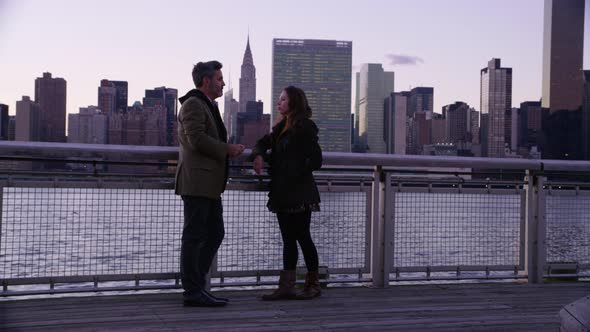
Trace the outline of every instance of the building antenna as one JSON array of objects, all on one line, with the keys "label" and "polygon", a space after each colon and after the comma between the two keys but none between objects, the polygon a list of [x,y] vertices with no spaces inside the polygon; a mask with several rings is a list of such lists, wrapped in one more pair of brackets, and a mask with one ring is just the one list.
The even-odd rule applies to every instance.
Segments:
[{"label": "building antenna", "polygon": [[231,72],[231,66],[230,64],[229,69],[228,77],[229,85],[228,83],[229,87],[228,90],[231,90],[232,88]]}]

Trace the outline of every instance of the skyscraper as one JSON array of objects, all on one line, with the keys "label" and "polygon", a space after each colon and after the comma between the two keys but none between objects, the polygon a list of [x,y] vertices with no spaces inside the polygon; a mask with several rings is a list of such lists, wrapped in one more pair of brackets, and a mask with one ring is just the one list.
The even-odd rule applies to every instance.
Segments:
[{"label": "skyscraper", "polygon": [[296,39],[273,39],[272,73],[272,104],[271,123],[275,123],[278,115],[276,108],[279,95],[286,86],[293,85],[300,87],[305,91],[313,112],[313,119],[319,127],[319,143],[324,151],[350,152],[351,81],[352,65],[352,42],[348,41]]},{"label": "skyscraper", "polygon": [[432,112],[431,131],[430,144],[434,145],[447,142],[446,135],[446,120],[443,115],[438,113]]},{"label": "skyscraper", "polygon": [[511,110],[512,99],[512,68],[502,68],[500,59],[493,58],[488,62],[488,66],[480,71],[480,88],[481,120],[480,124],[481,128],[480,135],[481,135],[482,157],[504,157],[505,139],[505,118],[506,112]]},{"label": "skyscraper", "polygon": [[542,104],[543,108],[549,109],[551,113],[562,110],[578,110],[582,103],[584,23],[585,0],[545,0],[543,51],[543,81]]},{"label": "skyscraper", "polygon": [[[433,133],[432,128],[434,112],[433,111],[434,89],[431,87],[416,87],[409,91],[402,91],[401,94],[407,97],[408,132],[407,151],[410,154],[421,154],[424,145],[428,145],[432,143]],[[437,140],[441,138],[444,132],[444,126],[441,121],[436,121],[437,125],[441,125],[435,131]]]},{"label": "skyscraper", "polygon": [[74,143],[99,144],[107,144],[107,116],[99,109],[95,106],[89,106],[84,108],[81,107],[78,114],[68,114],[68,143]]},{"label": "skyscraper", "polygon": [[113,84],[116,90],[116,96],[115,109],[120,112],[126,112],[128,107],[128,82],[124,81],[111,81],[113,80],[109,81]]},{"label": "skyscraper", "polygon": [[8,140],[9,138],[8,129],[9,121],[9,117],[8,113],[9,109],[8,105],[2,104],[0,104],[0,140]]},{"label": "skyscraper", "polygon": [[230,87],[229,90],[224,93],[224,104],[223,121],[226,127],[228,135],[228,142],[232,143],[236,143],[237,119],[237,115],[239,111],[240,103],[233,98],[233,88]]},{"label": "skyscraper", "polygon": [[590,160],[590,71],[586,70],[588,71],[584,71],[584,87],[583,94],[582,117],[582,144],[584,159],[586,160]]},{"label": "skyscraper", "polygon": [[128,82],[124,81],[117,81],[102,79],[98,91],[98,107],[105,115],[109,115],[115,112],[124,113],[127,111],[128,103]]},{"label": "skyscraper", "polygon": [[584,132],[582,108],[584,78],[583,69],[583,53],[585,0],[545,0],[545,9],[543,47],[543,85],[542,106],[544,111],[543,124],[543,144],[541,150],[543,159],[584,159],[584,144],[580,144],[589,134]]},{"label": "skyscraper", "polygon": [[104,79],[100,81],[100,85],[98,88],[98,108],[105,114],[109,116],[117,112],[117,90],[115,84],[108,80]]},{"label": "skyscraper", "polygon": [[384,128],[387,147],[387,154],[406,154],[406,137],[407,107],[407,96],[400,93],[391,92],[389,96],[385,99],[384,104],[385,127]]},{"label": "skyscraper", "polygon": [[108,144],[113,144],[122,145],[127,144],[126,129],[127,115],[122,113],[113,113],[108,115],[108,119],[107,140]]},{"label": "skyscraper", "polygon": [[509,148],[513,152],[517,152],[518,142],[518,116],[519,108],[512,108],[506,112],[505,117],[505,148]]},{"label": "skyscraper", "polygon": [[253,101],[249,101],[247,107],[246,112],[241,112],[237,113],[237,126],[235,140],[236,143],[245,145],[248,148],[253,148],[257,141],[259,139],[270,131],[270,114],[263,114],[263,105],[262,101],[255,102]]},{"label": "skyscraper", "polygon": [[65,142],[66,138],[65,130],[66,122],[66,81],[62,78],[52,78],[51,73],[45,72],[42,77],[35,80],[35,102],[40,106],[40,140],[47,142]]},{"label": "skyscraper", "polygon": [[385,116],[384,101],[394,90],[394,72],[385,72],[380,64],[363,64],[360,71],[359,90],[359,142],[368,148],[368,152],[373,153],[387,153],[387,140],[389,136],[385,134],[385,128],[388,127],[385,123]]},{"label": "skyscraper", "polygon": [[15,141],[40,141],[40,125],[41,119],[40,106],[34,102],[27,96],[23,96],[21,101],[16,101],[16,114],[15,137]]},{"label": "skyscraper", "polygon": [[468,135],[470,124],[468,121],[471,110],[466,103],[458,101],[453,104],[443,106],[443,112],[445,119],[445,142],[449,143],[470,142]]},{"label": "skyscraper", "polygon": [[408,154],[422,154],[424,146],[432,144],[432,124],[433,112],[429,111],[418,111],[413,114],[409,121],[410,123],[408,130],[408,144],[407,146]]},{"label": "skyscraper", "polygon": [[14,114],[13,116],[9,116],[8,127],[8,140],[13,141],[15,140],[16,124],[16,117]]},{"label": "skyscraper", "polygon": [[352,138],[353,144],[353,152],[363,152],[361,151],[355,151],[360,148],[359,135],[359,128],[360,122],[359,124],[360,112],[359,104],[360,86],[360,72],[356,72],[355,77],[355,92],[354,123],[353,128],[354,126],[353,140]]},{"label": "skyscraper", "polygon": [[243,60],[241,67],[241,75],[240,79],[239,94],[240,112],[246,112],[246,107],[249,101],[256,101],[256,70],[254,64],[249,42],[249,35],[248,37],[246,49],[244,53]]},{"label": "skyscraper", "polygon": [[169,139],[170,131],[166,124],[170,124],[167,119],[168,113],[166,107],[159,105],[149,107],[144,107],[142,113],[142,121],[143,145],[154,146],[168,146],[172,145]]},{"label": "skyscraper", "polygon": [[166,121],[165,123],[166,127],[166,145],[170,146],[173,145],[174,137],[174,123],[176,122],[177,112],[177,105],[178,93],[177,89],[163,87],[159,87],[152,90],[145,90],[145,96],[143,100],[143,104],[144,108],[148,107],[152,107],[160,105],[166,109]]},{"label": "skyscraper", "polygon": [[[41,109],[39,105],[31,100],[28,96],[23,96],[21,101],[16,101],[15,141],[40,141],[41,127]],[[40,170],[44,162],[21,161],[17,163],[14,167],[21,170]]]},{"label": "skyscraper", "polygon": [[480,129],[479,121],[480,119],[479,112],[474,109],[475,108],[470,108],[469,117],[469,131],[471,138],[471,142],[474,144],[480,144],[480,133],[479,135]]},{"label": "skyscraper", "polygon": [[415,112],[433,112],[433,96],[434,92],[432,87],[416,87],[409,91],[408,104],[408,116],[412,116]]},{"label": "skyscraper", "polygon": [[518,146],[529,149],[534,146],[540,146],[541,132],[543,128],[542,122],[543,116],[542,118],[541,102],[535,101],[525,101],[520,104],[518,115]]}]

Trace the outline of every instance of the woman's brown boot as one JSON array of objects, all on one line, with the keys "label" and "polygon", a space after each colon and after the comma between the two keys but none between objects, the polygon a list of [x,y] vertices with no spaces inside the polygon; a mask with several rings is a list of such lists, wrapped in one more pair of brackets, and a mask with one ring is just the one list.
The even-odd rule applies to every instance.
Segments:
[{"label": "woman's brown boot", "polygon": [[284,299],[293,299],[296,297],[295,288],[296,274],[295,270],[284,270],[280,272],[279,287],[272,294],[264,295],[262,296],[262,300],[269,301]]},{"label": "woman's brown boot", "polygon": [[304,289],[296,295],[296,299],[300,299],[305,300],[312,299],[321,295],[321,290],[319,280],[319,276],[318,272],[308,272],[306,276],[306,280],[305,282]]}]

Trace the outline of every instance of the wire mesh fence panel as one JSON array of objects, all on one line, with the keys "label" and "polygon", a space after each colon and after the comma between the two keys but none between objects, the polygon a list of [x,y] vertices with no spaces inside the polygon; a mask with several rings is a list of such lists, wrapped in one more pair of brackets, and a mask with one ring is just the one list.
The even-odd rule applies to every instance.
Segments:
[{"label": "wire mesh fence panel", "polygon": [[321,207],[322,211],[317,213],[313,217],[318,222],[312,223],[312,234],[316,243],[320,260],[320,265],[333,269],[368,269],[369,246],[367,236],[369,230],[367,204],[367,194],[363,192],[321,192],[322,203]]},{"label": "wire mesh fence panel", "polygon": [[449,193],[400,192],[395,194],[394,218],[395,218],[393,267],[457,266],[461,265],[480,266],[505,265],[518,265],[519,261],[520,224],[521,216],[520,195]]},{"label": "wire mesh fence panel", "polygon": [[1,241],[0,246],[0,278],[24,278],[54,276],[83,276],[174,272],[178,270],[180,236],[182,228],[182,201],[169,190],[66,188],[8,188],[3,188]]},{"label": "wire mesh fence panel", "polygon": [[[268,211],[266,206],[267,198],[267,192],[241,191],[229,191],[224,194],[224,215],[226,235],[218,254],[217,261],[217,271],[221,272],[236,271],[251,271],[278,270],[282,269],[282,241],[276,215]],[[311,233],[319,255],[320,265],[333,269],[342,268],[365,268],[367,243],[366,236],[367,229],[366,192],[321,192],[321,211],[312,213]],[[303,257],[300,251],[298,261],[300,266],[304,266]]]},{"label": "wire mesh fence panel", "polygon": [[234,271],[276,270],[281,268],[280,261],[280,234],[278,230],[278,224],[273,213],[269,212],[266,206],[267,193],[256,191],[235,191],[226,191],[223,197],[223,202],[225,230],[225,237],[217,254],[217,271],[223,272]]},{"label": "wire mesh fence panel", "polygon": [[590,196],[584,195],[577,195],[573,192],[557,191],[552,191],[552,194],[546,196],[546,208],[547,238],[546,242],[547,248],[547,262],[554,263],[567,263],[590,264]]}]

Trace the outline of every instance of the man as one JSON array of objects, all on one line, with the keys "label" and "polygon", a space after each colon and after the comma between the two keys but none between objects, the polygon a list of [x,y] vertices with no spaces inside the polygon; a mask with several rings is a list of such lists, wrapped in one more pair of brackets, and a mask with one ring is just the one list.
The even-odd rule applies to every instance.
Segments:
[{"label": "man", "polygon": [[184,223],[181,248],[181,280],[184,291],[183,296],[184,306],[225,306],[229,300],[216,297],[205,290],[206,277],[214,257],[224,237],[221,195],[225,188],[228,175],[228,158],[240,155],[244,149],[243,145],[227,144],[227,132],[220,115],[219,110],[214,100],[222,95],[224,84],[221,63],[217,61],[201,62],[194,66],[192,73],[193,80],[196,87],[178,100],[182,103],[178,116],[178,139],[180,144],[179,159],[176,172],[175,193],[181,196],[184,203]]}]

